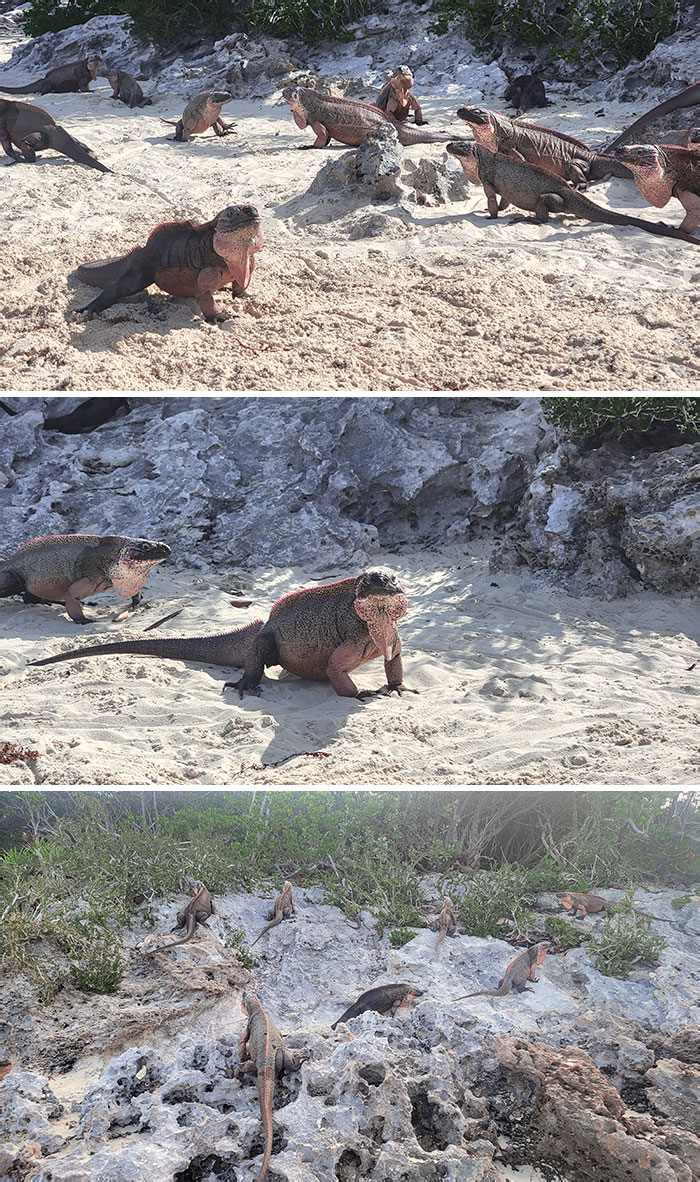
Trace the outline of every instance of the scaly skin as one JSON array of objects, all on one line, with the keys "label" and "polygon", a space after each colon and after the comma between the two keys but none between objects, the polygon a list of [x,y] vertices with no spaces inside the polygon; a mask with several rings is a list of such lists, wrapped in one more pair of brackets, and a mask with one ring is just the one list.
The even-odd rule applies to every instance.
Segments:
[{"label": "scaly skin", "polygon": [[425,123],[420,105],[413,92],[414,78],[409,66],[401,65],[394,76],[388,81],[380,91],[376,101],[374,105],[398,122],[404,122],[408,117],[411,110],[415,112],[415,123],[420,126]]},{"label": "scaly skin", "polygon": [[521,75],[511,80],[504,93],[504,101],[513,103],[519,115],[533,108],[552,105],[546,97],[544,83],[537,75]]},{"label": "scaly skin", "polygon": [[581,912],[580,918],[584,918],[588,913],[595,914],[603,911],[610,912],[614,911],[614,904],[595,894],[568,892],[558,896],[564,908],[568,910],[573,909],[574,916]]},{"label": "scaly skin", "polygon": [[602,179],[610,174],[632,180],[629,170],[613,157],[606,157],[592,151],[585,144],[571,136],[522,120],[516,122],[502,114],[479,107],[465,107],[458,110],[457,115],[471,126],[476,142],[493,152],[546,169],[579,188]]},{"label": "scaly skin", "polygon": [[467,179],[472,183],[482,183],[487,197],[489,216],[494,218],[510,204],[535,213],[538,221],[545,222],[551,213],[567,213],[590,221],[620,226],[632,226],[660,236],[679,239],[697,246],[699,242],[683,230],[661,223],[654,223],[602,208],[572,188],[558,176],[546,170],[492,152],[482,145],[461,141],[447,145],[448,152],[460,160]]},{"label": "scaly skin", "polygon": [[687,211],[679,229],[690,233],[700,225],[700,146],[692,148],[664,144],[660,145],[631,145],[615,149],[615,155],[629,167],[643,197],[654,207],[663,208],[674,195]]},{"label": "scaly skin", "polygon": [[606,152],[610,153],[637,135],[647,125],[674,111],[700,104],[700,82],[696,82],[676,95],[658,105],[640,117],[626,129],[607,147]]},{"label": "scaly skin", "polygon": [[217,137],[222,137],[232,132],[232,125],[224,123],[221,117],[221,110],[223,105],[232,100],[232,95],[226,91],[201,92],[188,103],[181,118],[177,123],[174,139],[181,142],[188,142],[194,134],[199,134],[212,127]]},{"label": "scaly skin", "polygon": [[87,167],[106,173],[111,171],[96,158],[90,148],[74,138],[43,109],[35,105],[9,100],[0,99],[0,145],[6,154],[16,161],[23,159],[27,162],[34,162],[38,151],[50,148]]},{"label": "scaly skin", "polygon": [[186,931],[184,937],[168,944],[154,949],[153,952],[161,952],[181,945],[193,939],[198,923],[208,928],[207,920],[215,913],[215,907],[209,891],[204,884],[199,884],[195,894],[186,907],[177,913],[176,924],[172,931],[176,931],[184,927]]},{"label": "scaly skin", "polygon": [[315,143],[301,148],[325,148],[333,139],[350,146],[359,146],[365,139],[387,123],[395,127],[400,143],[406,146],[418,143],[447,142],[451,137],[444,133],[432,133],[420,131],[401,123],[387,114],[376,106],[345,98],[325,95],[311,89],[300,87],[288,87],[283,90],[283,96],[291,107],[295,123],[301,128],[311,126],[316,135]]},{"label": "scaly skin", "polygon": [[95,80],[103,64],[99,57],[83,59],[53,68],[41,79],[21,87],[9,87],[0,85],[0,92],[12,94],[44,94],[51,93],[88,92],[90,82]]},{"label": "scaly skin", "polygon": [[[395,623],[407,610],[406,595],[393,573],[383,568],[372,568],[359,576],[294,592],[276,601],[265,624],[261,619],[233,632],[205,637],[142,640],[105,644],[56,655],[31,664],[46,665],[79,657],[125,653],[179,660],[191,660],[232,667],[244,667],[244,676],[236,683],[224,683],[243,693],[260,694],[259,684],[266,666],[279,665],[303,678],[330,681],[337,694],[362,700],[379,694],[414,692],[404,685],[400,638]],[[348,673],[383,654],[387,686],[377,691],[358,691]]]},{"label": "scaly skin", "polygon": [[417,997],[423,996],[424,992],[412,986],[403,984],[386,984],[364,992],[330,1027],[334,1030],[339,1025],[369,1010],[382,1014],[389,1014],[393,1017],[399,1008],[410,1005]]},{"label": "scaly skin", "polygon": [[449,897],[445,897],[442,908],[437,920],[437,926],[438,936],[436,942],[435,949],[436,955],[440,945],[446,936],[454,936],[457,924],[456,916]]},{"label": "scaly skin", "polygon": [[63,602],[70,617],[74,622],[82,624],[91,622],[84,616],[80,600],[111,588],[124,596],[130,596],[134,607],[138,604],[142,590],[153,567],[166,559],[172,551],[164,543],[118,536],[80,535],[57,535],[31,540],[0,564],[0,597],[24,593],[25,602]]},{"label": "scaly skin", "polygon": [[460,996],[456,1001],[479,996],[503,997],[513,990],[521,993],[526,991],[533,992],[527,985],[528,980],[536,983],[539,979],[535,974],[536,967],[543,963],[551,946],[550,942],[540,942],[523,951],[509,965],[496,990],[484,990]]},{"label": "scaly skin", "polygon": [[148,105],[152,105],[152,99],[145,97],[139,83],[129,74],[119,69],[105,74],[113,90],[112,99],[121,101],[131,109]]},{"label": "scaly skin", "polygon": [[255,265],[254,255],[262,249],[264,242],[257,209],[249,205],[229,206],[204,225],[197,225],[190,221],[163,224],[152,231],[143,247],[136,247],[119,258],[103,260],[78,266],[76,274],[83,282],[105,289],[82,310],[91,318],[130,295],[135,294],[154,284],[169,294],[196,298],[200,311],[208,322],[224,321],[229,316],[215,302],[213,293],[231,283],[234,296],[242,294],[250,283]]},{"label": "scaly skin", "polygon": [[259,1104],[265,1142],[263,1161],[255,1182],[264,1182],[268,1170],[272,1152],[273,1132],[273,1103],[276,1077],[287,1071],[298,1071],[302,1064],[286,1052],[283,1036],[274,1022],[263,1009],[257,996],[250,990],[244,990],[241,1009],[247,1018],[247,1025],[239,1040],[238,1046],[241,1072],[256,1072]]},{"label": "scaly skin", "polygon": [[266,932],[286,919],[290,918],[296,911],[295,905],[293,899],[293,884],[289,881],[285,881],[282,891],[277,897],[272,909],[268,913],[267,917],[270,921],[262,930],[249,947],[253,947]]}]

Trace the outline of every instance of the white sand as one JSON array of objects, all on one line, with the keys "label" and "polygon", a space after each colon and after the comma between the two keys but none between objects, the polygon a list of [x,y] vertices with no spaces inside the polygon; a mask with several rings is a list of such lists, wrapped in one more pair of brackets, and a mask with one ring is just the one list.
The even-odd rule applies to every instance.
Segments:
[{"label": "white sand", "polygon": [[[16,599],[0,600],[1,665],[0,708],[5,720],[0,737],[45,753],[35,764],[0,765],[0,783],[192,785],[219,784],[535,784],[689,785],[700,781],[697,604],[690,596],[663,597],[648,591],[614,602],[569,598],[541,586],[531,574],[490,575],[485,557],[460,549],[376,556],[401,571],[409,594],[409,612],[401,624],[406,682],[421,694],[359,701],[338,698],[328,684],[307,682],[269,669],[259,698],[221,691],[224,680],[238,678],[236,671],[133,656],[97,657],[41,669],[26,669],[26,662],[66,649],[138,635],[141,628],[185,604],[183,615],[147,636],[206,634],[231,629],[267,612],[274,598],[310,582],[303,570],[258,571],[250,576],[253,604],[246,610],[231,608],[227,578],[155,572],[145,594],[152,606],[120,625],[109,622],[118,597],[104,594],[88,612],[100,621],[77,628],[58,607],[24,605]],[[355,677],[361,689],[384,684],[381,661],[364,666]]]},{"label": "white sand", "polygon": [[[484,194],[472,186],[470,200],[439,206],[366,204],[334,192],[320,197],[306,194],[320,167],[348,149],[301,152],[297,147],[312,142],[312,133],[295,128],[287,103],[232,101],[223,114],[237,123],[236,135],[218,141],[210,132],[187,145],[170,142],[174,131],[160,120],[180,117],[184,99],[170,93],[153,106],[134,111],[110,101],[108,84],[101,78],[89,94],[24,96],[46,108],[118,175],[99,174],[49,152],[36,164],[0,168],[3,197],[0,320],[1,385],[8,389],[278,389],[623,388],[696,389],[700,375],[698,317],[700,251],[690,245],[632,230],[555,217],[548,226],[512,222],[510,214],[488,221]],[[117,254],[141,242],[158,222],[187,218],[206,220],[226,204],[256,202],[263,216],[266,241],[248,296],[235,304],[239,315],[222,328],[203,323],[193,301],[175,300],[153,289],[88,322],[72,313],[96,294],[68,276],[79,262]],[[605,118],[595,116],[595,105],[570,103],[538,112],[537,119],[596,143],[632,121],[631,104],[608,103]],[[684,213],[676,198],[661,212],[649,208],[633,184],[616,180],[588,190],[594,201],[623,212],[679,225]],[[426,97],[423,105],[432,129],[448,125],[459,101]],[[419,145],[406,150],[409,160],[444,159],[442,145]],[[373,219],[370,237],[350,238],[367,219]],[[24,82],[26,76],[5,71],[7,84]],[[487,102],[498,109],[503,102],[495,93]]]}]

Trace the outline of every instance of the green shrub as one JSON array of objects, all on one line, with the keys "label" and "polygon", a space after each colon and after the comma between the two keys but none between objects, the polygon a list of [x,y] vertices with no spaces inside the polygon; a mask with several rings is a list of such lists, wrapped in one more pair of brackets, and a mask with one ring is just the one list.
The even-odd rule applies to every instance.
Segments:
[{"label": "green shrub", "polygon": [[526,937],[535,920],[529,905],[534,903],[539,892],[528,883],[528,871],[519,866],[506,864],[494,870],[463,874],[451,874],[440,880],[438,889],[442,895],[449,895],[458,912],[458,926],[462,934],[478,937],[509,937],[514,934]]},{"label": "green shrub", "polygon": [[578,947],[588,939],[590,934],[577,927],[570,921],[562,917],[554,916],[548,916],[545,921],[545,929],[547,933],[555,943],[558,950],[565,951],[571,948]]},{"label": "green shrub", "polygon": [[600,932],[596,931],[590,938],[589,947],[594,965],[602,974],[626,979],[633,965],[641,962],[655,965],[659,963],[660,955],[667,942],[663,937],[649,935],[647,928],[648,920],[634,910],[632,896],[626,896],[616,907],[614,913],[607,918]]},{"label": "green shrub", "polygon": [[700,434],[700,398],[658,397],[566,397],[548,397],[541,400],[542,409],[547,420],[561,430],[576,437],[589,437],[601,431],[611,431],[618,437],[629,431],[647,433],[663,425],[671,426],[683,433]]},{"label": "green shrub", "polygon": [[96,16],[103,15],[120,11],[118,4],[105,3],[105,0],[31,0],[30,6],[23,15],[22,24],[25,32],[30,36],[38,36],[47,32],[56,32],[73,26],[82,24]]},{"label": "green shrub", "polygon": [[693,900],[694,896],[690,894],[685,894],[671,900],[672,905],[675,909],[680,910]]},{"label": "green shrub", "polygon": [[248,969],[252,969],[254,962],[254,958],[248,946],[246,934],[241,927],[236,926],[232,928],[228,928],[225,934],[224,941],[224,946],[235,951],[239,964]]},{"label": "green shrub", "polygon": [[416,932],[410,929],[404,928],[399,928],[391,930],[389,938],[390,947],[394,948],[398,948],[403,946],[415,938]]},{"label": "green shrub", "polygon": [[281,38],[299,35],[307,44],[316,45],[322,40],[343,39],[348,25],[372,10],[375,5],[371,0],[325,0],[321,5],[315,0],[252,0],[248,18],[253,27]]}]

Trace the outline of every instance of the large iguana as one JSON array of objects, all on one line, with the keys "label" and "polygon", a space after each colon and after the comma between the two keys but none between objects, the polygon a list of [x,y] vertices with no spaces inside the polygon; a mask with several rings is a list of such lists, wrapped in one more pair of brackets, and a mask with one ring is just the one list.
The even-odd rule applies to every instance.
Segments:
[{"label": "large iguana", "polygon": [[613,141],[606,149],[606,153],[610,153],[637,135],[647,125],[674,111],[700,104],[700,81],[687,87],[676,95],[663,102],[641,116],[619,135]]},{"label": "large iguana", "polygon": [[222,137],[231,133],[233,129],[232,124],[226,124],[221,118],[221,110],[223,105],[231,100],[232,96],[229,92],[221,90],[204,91],[195,96],[187,105],[180,120],[176,123],[175,141],[186,142],[191,139],[192,135],[201,133],[212,127],[217,136]]},{"label": "large iguana", "polygon": [[613,157],[604,156],[591,150],[581,141],[564,133],[522,120],[514,121],[507,116],[481,107],[461,107],[456,114],[472,128],[476,142],[494,152],[546,169],[577,187],[603,180],[608,174],[632,180],[629,170]]},{"label": "large iguana", "polygon": [[270,929],[297,913],[293,898],[293,884],[289,881],[285,881],[282,891],[276,898],[272,909],[268,911],[267,916],[269,921],[249,947],[252,947]]},{"label": "large iguana", "polygon": [[54,67],[42,78],[35,82],[18,87],[9,87],[0,84],[0,92],[12,94],[39,94],[75,92],[85,92],[89,90],[89,83],[95,80],[103,64],[99,57],[88,58]]},{"label": "large iguana", "polygon": [[414,78],[413,73],[407,65],[400,65],[396,73],[381,89],[374,105],[398,122],[403,122],[408,118],[410,111],[414,111],[415,124],[422,126],[425,122],[420,105],[413,92]]},{"label": "large iguana", "polygon": [[616,148],[615,155],[628,166],[642,195],[648,203],[662,209],[674,195],[687,211],[679,229],[689,233],[700,226],[700,146],[689,148],[666,144],[656,145],[632,145]]},{"label": "large iguana", "polygon": [[273,1106],[276,1078],[286,1072],[298,1071],[302,1063],[286,1051],[283,1036],[274,1022],[263,1009],[257,996],[252,990],[246,989],[243,994],[242,1009],[247,1018],[246,1027],[239,1039],[238,1048],[241,1072],[256,1073],[259,1104],[265,1142],[263,1161],[255,1182],[263,1182],[267,1174],[272,1152],[273,1136]]},{"label": "large iguana", "polygon": [[216,911],[210,892],[203,883],[197,883],[195,894],[188,904],[177,913],[175,926],[170,930],[174,932],[185,927],[185,935],[181,938],[166,945],[155,948],[152,952],[160,952],[174,948],[190,941],[194,938],[196,930],[198,924],[208,927],[207,921]]},{"label": "large iguana", "polygon": [[58,535],[33,539],[0,564],[0,597],[22,594],[26,603],[63,602],[70,618],[77,623],[84,624],[90,622],[83,612],[80,600],[111,588],[124,596],[132,596],[132,608],[138,604],[142,590],[153,567],[166,559],[171,553],[169,546],[161,542],[118,536],[80,535]]},{"label": "large iguana", "polygon": [[594,222],[620,226],[633,226],[657,235],[679,239],[697,246],[700,242],[684,231],[663,223],[650,222],[598,206],[553,173],[546,170],[493,152],[479,144],[460,141],[448,145],[446,150],[460,160],[467,179],[474,184],[482,183],[487,199],[489,216],[495,218],[511,204],[521,209],[535,213],[537,221],[546,221],[551,213],[565,213]]},{"label": "large iguana", "polygon": [[387,123],[395,127],[400,143],[406,146],[419,143],[432,143],[445,142],[452,138],[449,134],[425,132],[405,125],[373,105],[349,99],[326,95],[314,90],[302,87],[286,87],[282,93],[291,108],[295,122],[299,128],[311,127],[317,136],[313,144],[300,146],[304,148],[326,148],[333,138],[348,146],[359,146],[365,139]]},{"label": "large iguana", "polygon": [[23,160],[34,163],[38,150],[52,149],[83,165],[108,174],[111,170],[97,159],[91,149],[70,135],[64,128],[57,124],[51,115],[43,109],[32,104],[0,98],[0,145],[6,154],[16,161]]},{"label": "large iguana", "polygon": [[216,303],[213,294],[231,283],[234,296],[242,294],[250,283],[255,265],[254,256],[264,245],[257,209],[249,204],[226,207],[210,221],[198,226],[191,221],[167,223],[152,231],[143,247],[135,247],[123,256],[84,264],[76,268],[77,277],[83,282],[105,290],[81,310],[91,317],[153,284],[172,295],[194,297],[205,319],[210,322],[224,321],[229,316]]},{"label": "large iguana", "polygon": [[532,108],[549,106],[553,104],[547,99],[543,80],[537,75],[526,75],[513,78],[509,83],[504,93],[504,100],[513,104],[519,115]]},{"label": "large iguana", "polygon": [[[401,641],[395,624],[407,611],[407,598],[394,573],[380,566],[335,583],[299,590],[276,601],[266,624],[260,619],[236,631],[203,637],[141,640],[104,644],[58,654],[30,664],[40,666],[88,656],[126,653],[244,668],[244,675],[237,683],[224,683],[242,693],[261,694],[259,683],[267,666],[278,665],[299,676],[313,680],[329,680],[338,695],[362,699],[380,694],[414,692],[403,684]],[[377,691],[358,690],[348,674],[368,661],[383,655],[387,686]]]},{"label": "large iguana", "polygon": [[116,70],[105,74],[113,90],[111,98],[122,102],[131,109],[148,105],[152,105],[152,98],[144,96],[141,86],[133,76],[121,70]]},{"label": "large iguana", "polygon": [[509,964],[504,975],[500,980],[495,990],[483,990],[461,996],[453,1000],[457,1001],[478,996],[505,996],[512,990],[522,993],[526,991],[535,992],[528,987],[527,981],[536,982],[540,979],[535,975],[536,967],[544,962],[551,943],[544,941],[536,944],[523,951]]},{"label": "large iguana", "polygon": [[423,996],[424,992],[410,985],[403,983],[399,984],[387,984],[365,991],[330,1027],[334,1030],[339,1025],[369,1010],[394,1016],[399,1008],[410,1005],[417,997]]}]

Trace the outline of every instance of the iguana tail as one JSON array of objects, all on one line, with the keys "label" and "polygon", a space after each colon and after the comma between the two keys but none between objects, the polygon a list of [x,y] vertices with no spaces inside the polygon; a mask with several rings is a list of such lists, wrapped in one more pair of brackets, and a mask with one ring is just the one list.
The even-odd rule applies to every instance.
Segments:
[{"label": "iguana tail", "polygon": [[260,1109],[265,1139],[265,1147],[263,1161],[256,1182],[263,1182],[267,1173],[272,1153],[273,1137],[272,1103],[273,1099],[275,1078],[274,1055],[271,1063],[267,1057],[262,1071],[258,1073],[258,1092]]},{"label": "iguana tail", "polygon": [[16,572],[6,568],[6,563],[0,561],[0,597],[5,597],[19,594],[25,590],[25,583]]},{"label": "iguana tail", "polygon": [[282,921],[283,917],[281,913],[271,920],[262,930],[250,946],[251,947],[269,930],[274,926],[278,925]]},{"label": "iguana tail", "polygon": [[89,285],[102,288],[119,281],[129,268],[136,254],[140,252],[141,248],[137,247],[125,255],[94,261],[79,265],[75,271],[76,276],[83,282]]},{"label": "iguana tail", "polygon": [[389,115],[388,117],[396,129],[400,143],[405,146],[409,146],[419,143],[441,143],[452,142],[455,138],[454,133],[450,134],[437,132],[430,132],[424,131],[419,127],[410,126],[393,119]]},{"label": "iguana tail", "polygon": [[98,160],[89,148],[73,137],[61,127],[57,125],[46,129],[47,146],[77,162],[91,168],[107,173],[112,171]]},{"label": "iguana tail", "polygon": [[695,105],[700,103],[700,82],[696,82],[679,93],[645,113],[620,134],[606,149],[606,153],[609,153],[626,142],[643,127],[659,118],[676,110]]},{"label": "iguana tail", "polygon": [[573,190],[567,195],[566,210],[575,215],[595,222],[623,226],[634,226],[656,235],[679,239],[700,247],[700,239],[694,237],[681,229],[662,222],[653,222],[627,215],[611,210],[602,208],[577,191]]},{"label": "iguana tail", "polygon": [[195,933],[197,921],[193,912],[190,912],[187,917],[186,934],[180,939],[163,946],[153,949],[153,952],[160,952],[171,949],[175,947],[183,944],[193,939]]},{"label": "iguana tail", "polygon": [[3,85],[0,85],[0,93],[5,94],[36,94],[41,93],[38,83],[35,83],[20,87],[11,87]]},{"label": "iguana tail", "polygon": [[41,666],[88,656],[119,654],[132,654],[185,661],[193,661],[210,664],[241,668],[245,665],[246,658],[264,622],[259,620],[235,631],[208,636],[198,637],[125,641],[99,645],[58,654],[29,664],[36,666]]},{"label": "iguana tail", "polygon": [[453,1001],[458,1001],[477,996],[504,996],[510,992],[512,988],[512,982],[508,981],[504,981],[502,985],[497,990],[491,990],[479,991],[466,995],[462,995]]}]

